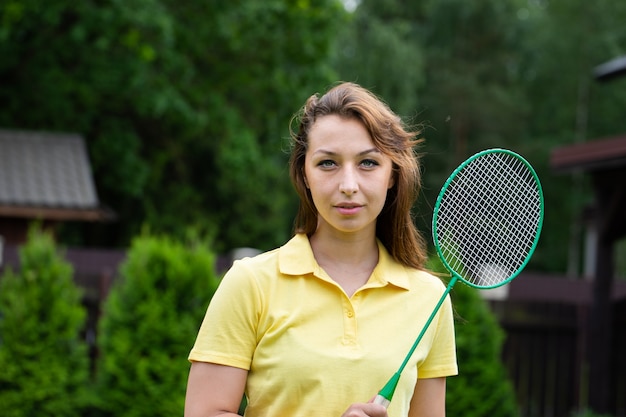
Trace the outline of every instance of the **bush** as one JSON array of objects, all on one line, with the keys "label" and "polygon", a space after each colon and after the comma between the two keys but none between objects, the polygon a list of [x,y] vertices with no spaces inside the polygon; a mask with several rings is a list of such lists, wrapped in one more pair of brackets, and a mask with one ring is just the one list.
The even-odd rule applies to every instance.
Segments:
[{"label": "bush", "polygon": [[87,385],[89,381],[89,366],[86,343],[80,338],[86,315],[85,310],[81,304],[81,295],[73,280],[73,269],[57,252],[52,237],[32,227],[27,244],[19,252],[21,266],[18,274],[8,269],[0,281],[0,407],[3,417],[60,416],[66,417],[80,416],[86,401]]},{"label": "bush", "polygon": [[113,287],[105,303],[99,329],[97,343],[100,353],[97,363],[97,384],[98,402],[96,411],[106,416],[125,417],[181,415],[184,405],[184,399],[189,366],[187,358],[209,301],[217,285],[214,262],[215,257],[203,244],[185,245],[166,238],[144,236],[134,240],[126,260],[120,270],[121,275]]},{"label": "bush", "polygon": [[[480,296],[480,290],[467,286],[459,280],[450,292],[457,319],[455,324],[459,375],[448,379],[447,384],[446,409],[448,415],[462,415],[466,417],[515,417],[519,415],[515,393],[512,383],[508,377],[506,369],[501,359],[502,347],[505,335],[487,304]],[[441,272],[445,271],[438,259],[433,258],[429,267],[432,270]]]}]

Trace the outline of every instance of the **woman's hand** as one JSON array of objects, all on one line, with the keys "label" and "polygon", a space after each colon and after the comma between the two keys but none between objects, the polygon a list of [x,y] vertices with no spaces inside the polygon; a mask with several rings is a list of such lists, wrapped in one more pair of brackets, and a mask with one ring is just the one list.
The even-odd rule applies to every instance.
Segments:
[{"label": "woman's hand", "polygon": [[342,417],[388,417],[386,408],[382,405],[378,404],[374,404],[373,399],[366,403],[355,403],[350,406],[342,415]]}]

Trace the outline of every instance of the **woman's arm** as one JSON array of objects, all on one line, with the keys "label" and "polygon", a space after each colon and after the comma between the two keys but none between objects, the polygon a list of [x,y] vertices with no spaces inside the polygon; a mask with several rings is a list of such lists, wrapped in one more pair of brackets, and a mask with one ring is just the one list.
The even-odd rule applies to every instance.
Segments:
[{"label": "woman's arm", "polygon": [[440,378],[418,379],[410,405],[409,417],[445,417],[446,377]]},{"label": "woman's arm", "polygon": [[184,417],[191,417],[236,416],[242,399],[248,372],[239,368],[202,362],[192,362],[189,375],[186,395]]}]

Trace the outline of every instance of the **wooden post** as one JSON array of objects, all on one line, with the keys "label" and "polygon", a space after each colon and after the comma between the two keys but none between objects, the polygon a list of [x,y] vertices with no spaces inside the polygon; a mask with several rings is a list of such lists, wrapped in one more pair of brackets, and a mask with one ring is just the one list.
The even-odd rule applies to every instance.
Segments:
[{"label": "wooden post", "polygon": [[613,272],[613,243],[599,238],[595,270],[595,278],[593,282],[592,301],[589,318],[587,325],[588,345],[587,352],[588,374],[588,406],[597,413],[609,413],[611,400],[611,367],[612,319],[611,292]]},{"label": "wooden post", "polygon": [[588,388],[588,406],[596,413],[610,413],[611,409],[613,389],[611,385],[612,367],[611,369],[612,347],[613,310],[611,293],[615,266],[614,254],[616,241],[622,234],[619,220],[623,217],[624,195],[622,187],[623,183],[620,179],[624,175],[622,171],[610,170],[592,172],[592,181],[596,200],[595,223],[598,234],[596,242],[597,248],[594,269],[594,279],[592,285],[592,300],[587,330],[588,338],[587,361],[589,373]]}]

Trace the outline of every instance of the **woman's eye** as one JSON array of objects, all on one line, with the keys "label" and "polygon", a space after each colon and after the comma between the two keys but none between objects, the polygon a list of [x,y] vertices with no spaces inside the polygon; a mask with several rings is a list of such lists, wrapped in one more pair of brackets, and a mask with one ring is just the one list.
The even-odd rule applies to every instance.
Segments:
[{"label": "woman's eye", "polygon": [[367,168],[371,168],[379,165],[377,161],[370,159],[366,159],[361,162],[361,165]]},{"label": "woman's eye", "polygon": [[318,163],[318,166],[325,168],[329,168],[334,166],[336,165],[334,161],[330,160],[323,160]]}]

